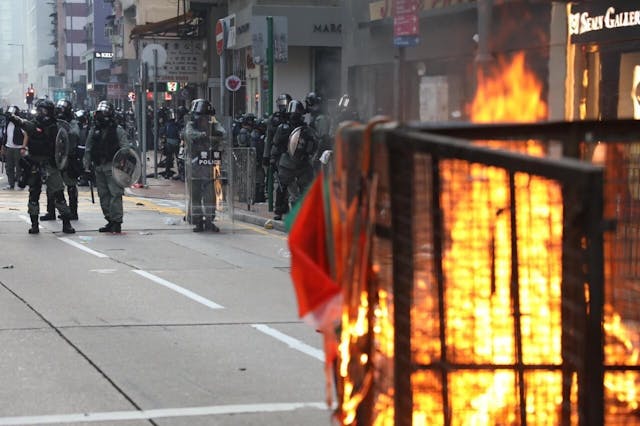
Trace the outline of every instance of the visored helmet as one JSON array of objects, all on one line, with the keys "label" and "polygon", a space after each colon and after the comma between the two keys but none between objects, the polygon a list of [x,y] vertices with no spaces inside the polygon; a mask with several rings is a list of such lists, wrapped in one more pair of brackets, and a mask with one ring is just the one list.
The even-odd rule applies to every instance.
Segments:
[{"label": "visored helmet", "polygon": [[206,115],[210,116],[215,115],[215,110],[209,101],[202,99],[197,99],[192,101],[190,113],[193,115],[199,116]]},{"label": "visored helmet", "polygon": [[15,105],[12,105],[7,108],[7,114],[13,115],[17,115],[21,112],[20,111],[19,107]]},{"label": "visored helmet", "polygon": [[112,103],[107,101],[103,100],[98,105],[94,114],[94,117],[97,123],[103,125],[108,123],[114,120],[115,109]]},{"label": "visored helmet", "polygon": [[35,105],[35,116],[37,120],[53,119],[55,115],[55,105],[51,100],[47,99],[39,99]]},{"label": "visored helmet", "polygon": [[287,111],[287,108],[289,104],[292,100],[292,98],[289,94],[285,93],[283,93],[278,96],[276,103],[277,108],[280,112],[284,112]]},{"label": "visored helmet", "polygon": [[59,99],[55,106],[55,113],[57,118],[69,121],[69,120],[73,119],[72,105],[70,101],[66,99]]},{"label": "visored helmet", "polygon": [[305,101],[305,103],[306,107],[309,112],[316,112],[320,111],[322,104],[322,97],[315,93],[316,92],[311,92],[306,96]]},{"label": "visored helmet", "polygon": [[243,126],[252,127],[254,126],[256,122],[256,118],[254,114],[252,113],[248,113],[242,116],[242,124]]},{"label": "visored helmet", "polygon": [[348,110],[350,106],[351,100],[350,95],[346,94],[345,94],[343,95],[342,95],[338,102],[337,107],[338,112],[344,112]]},{"label": "visored helmet", "polygon": [[89,119],[88,113],[84,110],[79,110],[74,113],[76,119],[80,124],[85,125],[88,123],[88,119]]},{"label": "visored helmet", "polygon": [[294,126],[298,126],[304,122],[303,117],[305,113],[305,108],[301,102],[297,100],[293,100],[288,104],[287,111],[291,124]]}]

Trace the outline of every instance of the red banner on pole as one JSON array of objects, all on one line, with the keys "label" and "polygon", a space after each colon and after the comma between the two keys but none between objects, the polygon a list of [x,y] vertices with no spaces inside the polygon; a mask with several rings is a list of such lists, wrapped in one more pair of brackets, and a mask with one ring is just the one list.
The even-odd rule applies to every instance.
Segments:
[{"label": "red banner on pole", "polygon": [[419,5],[417,0],[394,0],[394,44],[397,46],[414,46],[418,44],[419,38]]}]

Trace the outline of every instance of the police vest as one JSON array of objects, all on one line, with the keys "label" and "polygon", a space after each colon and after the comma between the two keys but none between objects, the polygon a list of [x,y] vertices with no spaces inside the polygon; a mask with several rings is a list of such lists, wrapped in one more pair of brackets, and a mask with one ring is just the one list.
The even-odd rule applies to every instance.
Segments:
[{"label": "police vest", "polygon": [[37,157],[45,157],[51,159],[55,158],[55,142],[58,130],[57,123],[53,122],[48,125],[36,122],[35,129],[29,136],[28,148],[30,155]]},{"label": "police vest", "polygon": [[116,126],[109,126],[105,128],[95,128],[94,130],[91,151],[91,161],[97,164],[101,164],[112,161],[115,154],[120,148],[120,146]]}]

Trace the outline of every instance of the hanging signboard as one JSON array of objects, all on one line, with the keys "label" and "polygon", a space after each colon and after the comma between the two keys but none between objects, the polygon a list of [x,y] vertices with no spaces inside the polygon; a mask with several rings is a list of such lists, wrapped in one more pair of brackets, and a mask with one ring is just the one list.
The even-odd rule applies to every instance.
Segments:
[{"label": "hanging signboard", "polygon": [[[253,60],[254,64],[262,64],[266,63],[267,45],[268,37],[266,16],[253,16],[250,27],[252,31],[252,46]],[[279,63],[284,63],[288,62],[288,30],[287,17],[281,16],[273,16],[273,23],[274,53],[274,62]]]},{"label": "hanging signboard", "polygon": [[419,5],[417,0],[395,0],[394,5],[394,45],[399,47],[414,46],[418,45],[419,41]]},{"label": "hanging signboard", "polygon": [[166,54],[166,59],[163,65],[158,67],[158,81],[164,82],[171,81],[188,81],[194,83],[200,83],[204,81],[202,69],[202,63],[204,59],[204,53],[201,40],[148,38],[150,39],[141,39],[141,52],[148,44],[157,44],[163,47]]}]

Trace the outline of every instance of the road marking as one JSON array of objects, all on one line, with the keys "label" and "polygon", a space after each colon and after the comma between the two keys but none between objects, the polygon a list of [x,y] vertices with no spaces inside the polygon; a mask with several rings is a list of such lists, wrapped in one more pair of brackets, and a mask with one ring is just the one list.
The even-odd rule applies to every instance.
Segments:
[{"label": "road marking", "polygon": [[304,343],[281,332],[263,324],[252,324],[252,327],[278,340],[287,344],[291,348],[297,350],[306,354],[323,362],[325,361],[324,352]]},{"label": "road marking", "polygon": [[[28,224],[31,225],[31,222],[30,217],[29,217],[25,215],[19,215],[20,218]],[[45,229],[40,223],[39,225],[39,229]]]},{"label": "road marking", "polygon": [[306,408],[322,410],[327,410],[326,404],[321,402],[294,402],[292,403],[250,404],[228,405],[159,409],[136,411],[120,411],[55,415],[8,417],[0,417],[0,425],[25,425],[62,424],[109,421],[144,420],[163,418],[214,415],[226,415],[293,411]]},{"label": "road marking", "polygon": [[88,253],[100,258],[106,258],[109,256],[108,255],[98,252],[87,247],[81,244],[66,237],[58,237],[59,240],[77,248]]},{"label": "road marking", "polygon": [[219,305],[214,302],[186,289],[157,276],[145,271],[141,270],[133,270],[131,271],[159,284],[166,287],[187,297],[212,309],[223,309],[223,306]]}]

